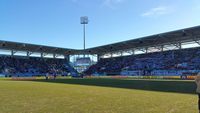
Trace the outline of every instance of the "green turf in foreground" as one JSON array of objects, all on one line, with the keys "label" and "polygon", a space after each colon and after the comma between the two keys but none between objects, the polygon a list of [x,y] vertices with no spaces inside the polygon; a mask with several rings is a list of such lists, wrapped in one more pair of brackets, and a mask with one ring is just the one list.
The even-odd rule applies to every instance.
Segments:
[{"label": "green turf in foreground", "polygon": [[[65,80],[60,80],[45,82],[39,81],[16,81],[0,80],[0,113],[197,113],[197,95],[190,93],[178,93],[152,90],[152,86],[148,86],[151,90],[145,90],[146,89],[139,90],[139,88],[135,89],[130,85],[140,85],[139,83],[147,84],[143,87],[147,87],[148,84],[153,85],[148,82],[142,81],[132,80],[128,80],[126,85],[124,80],[122,86],[129,86],[129,88],[125,88],[114,87],[120,80],[110,79],[110,84],[108,79],[67,79]],[[103,87],[99,84],[104,81],[106,85],[113,84],[114,86],[110,85],[109,87]],[[166,84],[162,84],[156,87],[160,88],[163,88],[167,87]],[[178,90],[175,84],[173,88]],[[184,82],[178,84],[186,84]],[[193,84],[191,89],[194,89]],[[192,82],[188,82],[192,84]],[[180,87],[180,85],[177,86]]]}]

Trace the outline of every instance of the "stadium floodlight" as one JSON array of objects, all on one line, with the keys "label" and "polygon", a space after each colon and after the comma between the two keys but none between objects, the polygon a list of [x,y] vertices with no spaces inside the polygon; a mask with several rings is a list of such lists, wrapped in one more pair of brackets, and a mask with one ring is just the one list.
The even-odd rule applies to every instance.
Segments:
[{"label": "stadium floodlight", "polygon": [[[83,48],[85,51],[85,25],[88,24],[88,20],[89,21],[87,16],[84,16],[80,18],[80,20],[81,22],[79,23],[83,24]],[[85,58],[85,55],[84,56]]]},{"label": "stadium floodlight", "polygon": [[86,16],[84,16],[80,18],[81,20],[81,24],[88,24],[88,17]]}]

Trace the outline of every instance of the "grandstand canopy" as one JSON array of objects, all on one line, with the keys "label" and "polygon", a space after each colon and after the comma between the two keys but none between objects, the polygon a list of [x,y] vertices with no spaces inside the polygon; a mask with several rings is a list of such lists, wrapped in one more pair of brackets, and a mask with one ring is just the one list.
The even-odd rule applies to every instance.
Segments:
[{"label": "grandstand canopy", "polygon": [[158,34],[144,37],[130,40],[125,41],[111,44],[87,49],[86,50],[87,53],[103,54],[108,52],[125,51],[123,50],[135,49],[149,47],[158,46],[174,44],[189,42],[194,41],[198,42],[200,39],[200,26],[194,26],[196,27],[187,28],[174,31]]},{"label": "grandstand canopy", "polygon": [[48,53],[64,55],[86,54],[97,54],[102,55],[108,53],[120,51],[124,51],[132,49],[132,50],[142,48],[146,48],[150,47],[168,45],[172,44],[176,45],[180,43],[182,43],[194,41],[198,43],[200,43],[199,41],[200,39],[200,26],[194,26],[196,27],[187,28],[179,30],[169,32],[153,35],[135,39],[125,41],[97,47],[91,48],[86,49],[85,51],[83,50],[70,49],[66,48],[55,47],[40,45],[31,44],[15,42],[5,41],[0,40],[0,45],[1,49],[11,50],[16,51],[26,51],[31,52]]},{"label": "grandstand canopy", "polygon": [[27,51],[31,52],[46,53],[60,54],[63,55],[76,54],[74,53],[78,50],[73,49],[69,49],[65,48],[55,47],[40,45],[30,44],[24,43],[14,42],[8,41],[4,41],[0,40],[0,45],[1,49],[11,50],[18,51]]}]

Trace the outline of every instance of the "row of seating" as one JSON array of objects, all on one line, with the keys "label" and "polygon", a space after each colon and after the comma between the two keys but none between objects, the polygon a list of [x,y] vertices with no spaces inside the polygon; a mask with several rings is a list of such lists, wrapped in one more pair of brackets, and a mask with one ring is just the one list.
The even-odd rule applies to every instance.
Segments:
[{"label": "row of seating", "polygon": [[172,50],[161,52],[156,52],[152,53],[135,55],[118,57],[112,58],[102,58],[97,64],[93,65],[87,70],[85,72],[86,74],[90,74],[90,75],[95,73],[102,74],[120,74],[122,70],[133,71],[139,70],[146,71],[150,72],[156,70],[199,70],[200,68],[200,48],[190,48],[188,49]]},{"label": "row of seating", "polygon": [[65,59],[54,59],[46,58],[30,57],[26,57],[14,56],[16,57],[8,56],[0,56],[0,72],[1,74],[10,75],[44,75],[48,73],[48,74],[52,74],[67,75],[70,73],[72,73],[76,72],[69,64]]}]

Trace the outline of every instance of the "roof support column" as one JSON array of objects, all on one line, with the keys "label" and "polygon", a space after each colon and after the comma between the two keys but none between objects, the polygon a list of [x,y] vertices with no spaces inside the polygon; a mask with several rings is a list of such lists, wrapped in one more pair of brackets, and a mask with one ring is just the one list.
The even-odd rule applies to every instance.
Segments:
[{"label": "roof support column", "polygon": [[178,49],[181,49],[182,47],[182,43],[180,42],[176,44],[173,45]]},{"label": "roof support column", "polygon": [[27,52],[27,57],[31,56],[30,55],[30,52],[28,50]]},{"label": "roof support column", "polygon": [[179,49],[182,49],[182,44],[183,43],[179,42]]},{"label": "roof support column", "polygon": [[147,55],[148,51],[148,47],[145,48],[145,52]]},{"label": "roof support column", "polygon": [[135,50],[132,50],[132,55],[135,55]]},{"label": "roof support column", "polygon": [[121,50],[120,52],[120,56],[123,56],[123,52]]},{"label": "roof support column", "polygon": [[14,52],[15,51],[11,50],[11,56],[14,56]]},{"label": "roof support column", "polygon": [[13,55],[18,51],[11,50],[11,56],[15,56]]},{"label": "roof support column", "polygon": [[97,63],[100,59],[101,55],[99,54],[97,54]]},{"label": "roof support column", "polygon": [[64,55],[64,59],[68,62],[70,62],[70,55]]},{"label": "roof support column", "polygon": [[41,56],[42,59],[44,57],[44,53],[42,51]]},{"label": "roof support column", "polygon": [[54,60],[56,58],[56,54],[54,52],[53,56]]},{"label": "roof support column", "polygon": [[113,58],[113,53],[109,53],[111,54],[111,58]]},{"label": "roof support column", "polygon": [[164,45],[161,45],[161,51],[162,53],[164,49]]}]

